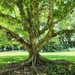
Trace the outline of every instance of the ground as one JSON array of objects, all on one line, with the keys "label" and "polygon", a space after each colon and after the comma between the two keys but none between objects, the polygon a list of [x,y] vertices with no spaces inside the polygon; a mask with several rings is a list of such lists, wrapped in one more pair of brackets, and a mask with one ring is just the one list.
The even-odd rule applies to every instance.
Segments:
[{"label": "ground", "polygon": [[[24,68],[12,71],[10,71],[6,73],[7,72],[1,74],[4,75],[36,75],[31,66],[30,65],[26,65],[25,67],[24,65]],[[42,64],[44,65],[41,65],[37,64],[36,67],[38,71],[39,74],[37,75],[47,75],[45,72],[46,65]],[[17,65],[14,63],[10,63],[8,64],[2,68],[1,67],[1,71],[3,69],[9,69],[7,68],[13,65]]]},{"label": "ground", "polygon": [[[18,63],[13,63],[12,62],[7,64],[7,65],[0,69],[0,75],[36,75],[35,72],[34,73],[32,68],[31,65],[25,65],[24,68],[16,70],[14,68],[19,65]],[[35,66],[37,69],[39,73],[38,75],[51,75],[46,73],[45,69],[47,65],[46,64],[38,64]],[[14,56],[14,53],[15,55],[18,54],[19,57],[19,54],[22,54],[23,55],[24,54],[25,55],[26,53],[23,52],[23,54],[22,54],[22,52],[19,53],[15,53],[15,52],[8,53],[7,52],[5,53],[4,51],[3,53],[0,53],[0,56],[5,56],[6,57],[6,56]],[[52,62],[48,63],[53,66],[55,63],[65,64],[66,65],[66,64],[70,64],[70,62],[64,60],[59,60],[59,59],[58,60],[53,60],[54,63],[52,63]],[[75,59],[72,59],[72,57],[70,57],[68,55],[70,55],[71,56],[72,55],[72,56],[74,55],[75,56],[75,52],[73,52],[71,53],[71,52],[66,53],[66,52],[64,53],[62,52],[60,53],[60,52],[58,52],[59,55],[63,55],[64,54],[64,57],[63,58],[65,57],[66,54],[68,56],[66,59],[69,59],[69,58],[73,60],[75,60]],[[42,55],[48,55],[48,58],[50,58],[51,56],[50,55],[52,55],[52,59],[53,59],[53,55],[56,55],[57,53],[55,52],[54,54],[51,53],[46,53]],[[8,69],[9,68],[9,70],[11,70],[11,66],[13,67],[13,71],[6,72]],[[5,59],[7,59],[7,58],[4,58],[4,61],[3,58],[1,59],[1,57],[0,57],[0,59],[3,62],[5,61]],[[75,75],[75,74],[68,74],[68,75]],[[8,59],[9,61],[10,59],[14,59],[10,57],[10,59]],[[61,56],[57,57],[58,59]],[[61,74],[57,74],[57,75],[61,75]],[[16,58],[17,59],[16,56],[14,58]],[[73,58],[75,58],[74,56]],[[62,75],[64,75],[63,73]],[[67,75],[66,73],[65,75]],[[68,68],[68,66],[67,67]],[[1,72],[3,72],[1,73]],[[56,53],[56,54],[55,53]],[[28,55],[28,54],[27,54]],[[46,56],[45,56],[46,57]],[[56,56],[55,56],[56,57]],[[22,57],[23,58],[23,57]],[[24,57],[25,58],[25,57]],[[19,58],[18,58],[19,59]],[[75,61],[74,61],[75,62]],[[51,64],[52,63],[52,64]],[[53,65],[52,64],[53,64]],[[75,64],[74,64],[75,65]],[[75,69],[74,69],[75,70]]]},{"label": "ground", "polygon": [[[15,69],[14,73],[11,74],[13,75],[36,75],[33,71],[31,67],[29,65],[28,67],[24,67],[24,69],[22,70],[18,70],[16,71]],[[39,73],[38,75],[46,75],[45,71],[44,73],[45,66],[44,65],[40,66],[42,65],[39,65],[35,67],[38,69]]]},{"label": "ground", "polygon": [[[17,69],[17,70],[14,67],[18,66],[18,65],[21,65],[19,63],[9,63],[9,64],[7,64],[7,65],[0,69],[0,75],[51,75],[46,73],[47,73],[45,69],[46,69],[47,66],[47,64],[38,64],[35,66],[38,72],[38,74],[35,73],[32,68],[31,65],[26,65],[22,69]],[[65,65],[68,65],[68,64],[73,64],[65,60],[53,60],[52,62],[47,62],[50,63],[50,65],[54,65],[55,63],[62,64],[64,65],[65,64]],[[11,70],[11,67],[15,69]],[[10,70],[10,71],[7,72],[7,70]],[[1,71],[3,72],[1,73]],[[68,75],[70,75],[69,73]],[[54,62],[54,63],[51,63]],[[67,66],[68,67],[68,66]],[[9,68],[9,69],[8,69]],[[52,74],[51,74],[52,75]],[[55,75],[55,74],[54,74]],[[65,74],[66,75],[66,74]]]}]

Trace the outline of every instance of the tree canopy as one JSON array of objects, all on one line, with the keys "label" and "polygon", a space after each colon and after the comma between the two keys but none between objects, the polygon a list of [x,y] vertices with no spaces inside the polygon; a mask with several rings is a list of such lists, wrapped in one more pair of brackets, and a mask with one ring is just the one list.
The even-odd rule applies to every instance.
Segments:
[{"label": "tree canopy", "polygon": [[[4,31],[8,36],[10,35],[12,36],[20,42],[22,42],[18,39],[24,40],[23,42],[27,44],[25,45],[24,45],[27,50],[29,49],[28,47],[32,42],[32,40],[34,44],[35,42],[36,48],[36,49],[41,48],[36,52],[39,52],[39,50],[42,49],[43,46],[46,45],[51,38],[61,34],[68,33],[66,32],[70,33],[74,32],[74,28],[73,30],[68,30],[67,32],[67,27],[65,30],[57,31],[58,30],[53,28],[57,26],[55,25],[59,24],[60,27],[61,25],[61,21],[63,22],[63,20],[67,20],[68,19],[68,15],[69,15],[73,14],[75,10],[74,11],[75,4],[74,0],[70,1],[72,0],[65,0],[67,1],[62,0],[58,1],[60,0],[48,1],[50,0],[44,0],[40,1],[40,0],[37,1],[33,0],[34,1],[30,0],[26,0],[28,1],[22,0],[23,1],[19,0],[15,0],[9,1],[11,0],[5,1],[6,0],[1,0],[0,3],[0,21],[1,19],[0,24],[0,28],[3,29],[4,29]],[[63,28],[67,26],[69,26],[65,24],[64,22],[62,26]],[[44,36],[39,42],[38,39],[43,35]],[[40,45],[41,43],[41,47]],[[8,28],[10,29],[7,29]],[[21,36],[23,37],[20,37]],[[32,38],[34,39],[31,39]],[[25,41],[26,40],[28,41]]]}]

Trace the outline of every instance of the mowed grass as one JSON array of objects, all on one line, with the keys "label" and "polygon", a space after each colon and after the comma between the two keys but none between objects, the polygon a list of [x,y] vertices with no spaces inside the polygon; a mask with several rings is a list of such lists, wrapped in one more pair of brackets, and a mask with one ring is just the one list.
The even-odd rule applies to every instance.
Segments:
[{"label": "mowed grass", "polygon": [[54,60],[67,60],[71,62],[75,62],[75,52],[74,51],[72,52],[53,52],[47,53],[49,52],[44,53],[40,53],[40,54],[49,59]]},{"label": "mowed grass", "polygon": [[[19,52],[14,51],[10,52],[0,52],[0,67],[1,67],[7,64],[7,63],[19,61],[24,60],[28,57],[28,53],[26,52]],[[73,62],[75,62],[75,52],[44,52],[39,54],[41,54],[41,55],[49,59],[54,60],[67,60]]]}]

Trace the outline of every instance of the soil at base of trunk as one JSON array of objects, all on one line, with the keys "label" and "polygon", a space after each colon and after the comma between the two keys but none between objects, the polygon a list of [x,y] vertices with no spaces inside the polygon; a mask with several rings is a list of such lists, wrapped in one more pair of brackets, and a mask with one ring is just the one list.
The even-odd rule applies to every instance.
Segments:
[{"label": "soil at base of trunk", "polygon": [[[25,66],[21,69],[16,70],[12,71],[7,72],[9,73],[5,73],[3,74],[2,72],[2,75],[37,75],[34,71],[33,70],[32,66],[28,65]],[[43,75],[47,75],[45,72],[46,65],[44,64],[40,64],[42,65],[38,64],[35,66],[38,71],[39,74],[38,75]],[[8,64],[4,67],[2,68],[8,67],[6,68],[7,70],[9,66],[12,66],[12,63]],[[16,64],[15,63],[15,65],[16,65]]]},{"label": "soil at base of trunk", "polygon": [[[36,68],[38,72],[38,74],[35,73],[31,64],[25,65],[21,68],[19,69],[14,69],[16,68],[16,67],[21,65],[21,63],[10,63],[8,64],[2,68],[0,69],[0,75],[48,75],[45,70],[46,66],[47,68],[47,63],[46,63],[39,64],[35,65]],[[71,64],[73,64],[69,62],[64,60],[52,60],[49,62],[48,63],[49,64],[51,65],[52,63],[53,65],[57,63],[60,64],[64,65],[63,64],[67,65]],[[5,72],[7,70],[8,70],[9,67],[10,72],[9,70],[9,72]],[[13,70],[10,70],[10,69],[14,68]],[[2,70],[3,72],[1,73]],[[51,63],[51,61],[52,61],[52,62]],[[11,67],[12,65],[12,68]]]},{"label": "soil at base of trunk", "polygon": [[[33,72],[33,70],[31,66],[27,66],[26,68],[25,66],[23,70],[20,70],[14,71],[15,72],[11,75],[36,75],[38,74],[35,74],[35,72]],[[38,69],[38,73],[40,73],[38,75],[45,75],[46,75],[45,71],[44,68],[45,70],[45,65],[37,65],[36,68]]]}]

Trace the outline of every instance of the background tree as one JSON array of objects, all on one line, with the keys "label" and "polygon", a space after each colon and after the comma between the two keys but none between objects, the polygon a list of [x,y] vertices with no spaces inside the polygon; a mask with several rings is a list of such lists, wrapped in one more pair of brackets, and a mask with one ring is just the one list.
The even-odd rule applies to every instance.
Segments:
[{"label": "background tree", "polygon": [[[23,66],[28,63],[32,63],[33,69],[37,72],[35,68],[36,63],[42,63],[48,61],[48,60],[41,56],[39,53],[43,47],[44,46],[53,38],[57,36],[57,35],[73,33],[75,32],[75,29],[67,29],[67,28],[57,31],[59,30],[55,29],[56,24],[60,23],[61,26],[61,23],[60,22],[66,19],[66,17],[74,12],[75,2],[74,0],[10,0],[12,1],[8,0],[0,0],[0,30],[3,30],[5,32],[5,36],[9,37],[9,39],[13,38],[21,44],[22,44],[25,49],[29,52],[29,56],[27,60],[25,61],[27,62],[22,62],[22,64],[18,67],[16,68],[19,68]],[[42,27],[41,24],[43,23],[44,23]],[[63,24],[65,25],[64,22]]]}]

